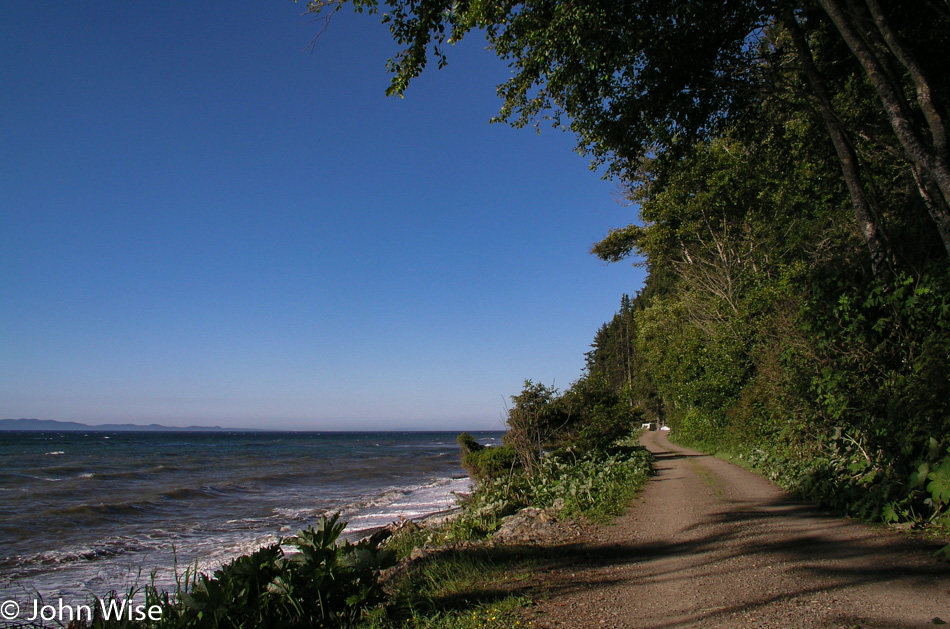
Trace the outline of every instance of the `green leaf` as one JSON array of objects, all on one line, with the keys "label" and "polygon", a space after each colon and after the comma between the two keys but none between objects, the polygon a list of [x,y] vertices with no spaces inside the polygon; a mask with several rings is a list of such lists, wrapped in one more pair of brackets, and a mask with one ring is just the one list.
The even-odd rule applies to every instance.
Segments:
[{"label": "green leaf", "polygon": [[931,481],[927,486],[927,491],[930,492],[935,502],[946,504],[950,503],[950,456],[944,458],[939,467],[930,473],[928,477]]},{"label": "green leaf", "polygon": [[882,512],[882,516],[885,522],[892,523],[896,523],[901,519],[899,514],[895,508],[894,503],[888,503],[883,507]]},{"label": "green leaf", "polygon": [[914,489],[922,486],[927,482],[930,471],[930,462],[925,462],[919,465],[917,470],[909,475],[909,488]]}]

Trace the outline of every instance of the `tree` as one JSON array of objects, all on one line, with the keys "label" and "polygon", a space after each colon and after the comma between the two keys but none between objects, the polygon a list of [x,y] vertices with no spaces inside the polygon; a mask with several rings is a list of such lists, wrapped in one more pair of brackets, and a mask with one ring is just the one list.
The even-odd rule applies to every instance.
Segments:
[{"label": "tree", "polygon": [[[701,4],[691,0],[579,1],[479,2],[447,0],[397,0],[388,3],[383,19],[403,49],[388,63],[393,78],[387,94],[402,94],[427,65],[431,55],[441,68],[446,62],[445,45],[459,41],[475,28],[483,31],[496,54],[510,63],[514,76],[497,90],[504,101],[498,119],[520,126],[539,123],[543,118],[578,135],[580,149],[619,174],[648,151],[671,148],[680,136],[692,137],[709,131],[738,107],[756,80],[750,71],[755,55],[755,35],[765,24],[764,1],[726,0]],[[309,11],[327,17],[343,7],[348,0],[310,0]],[[349,0],[356,10],[374,13],[380,9],[377,0]]]},{"label": "tree", "polygon": [[797,18],[790,9],[781,14],[779,21],[786,31],[801,72],[810,88],[812,97],[834,147],[845,183],[851,197],[856,223],[867,244],[873,269],[877,272],[887,264],[889,256],[873,208],[873,203],[862,180],[860,164],[854,145],[840,117],[836,112],[826,81],[817,67],[805,34]]},{"label": "tree", "polygon": [[[945,61],[935,69],[942,74],[942,84],[935,83],[931,78],[932,69],[927,69],[922,61],[930,57],[917,54],[921,41],[930,44],[936,39],[941,42],[943,52],[950,41],[947,24],[950,19],[950,8],[944,4],[923,2],[905,3],[890,3],[886,10],[878,0],[853,1],[817,0],[858,61],[876,92],[906,158],[912,165],[922,195],[927,202],[947,250],[950,255],[950,139],[947,129],[947,81]],[[920,21],[906,34],[919,39],[915,47],[900,31],[898,16],[906,18],[909,14]],[[938,38],[924,36],[923,28],[938,34]],[[906,96],[912,86],[915,97],[913,104]],[[946,53],[937,53],[936,59],[944,58]]]},{"label": "tree", "polygon": [[569,422],[570,418],[561,404],[558,390],[526,379],[522,393],[511,397],[513,405],[508,411],[507,422],[507,431],[504,437],[504,443],[515,451],[522,466],[530,476],[534,473],[546,448],[550,446],[552,438]]},{"label": "tree", "polygon": [[[522,2],[456,0],[393,0],[382,17],[403,49],[388,63],[394,75],[388,93],[401,94],[434,56],[442,67],[446,62],[445,47],[476,29],[483,31],[496,54],[510,63],[513,78],[497,88],[503,102],[498,118],[520,127],[547,120],[578,135],[578,148],[628,182],[636,182],[641,160],[706,139],[740,118],[764,96],[784,87],[775,81],[775,28],[786,28],[794,45],[794,62],[781,70],[805,74],[814,106],[823,116],[853,202],[856,223],[866,242],[874,269],[882,268],[890,256],[855,147],[860,129],[848,129],[821,68],[836,64],[861,75],[874,86],[879,111],[889,120],[894,133],[886,141],[905,155],[948,254],[950,249],[950,172],[947,167],[947,49],[950,45],[950,11],[938,1],[905,0],[883,9],[877,0],[815,0],[803,4],[789,0],[568,0],[530,0]],[[809,38],[825,35],[834,26],[850,53],[849,59],[813,59]],[[346,5],[347,0],[310,0],[309,10],[326,16]],[[378,12],[378,0],[348,0],[358,11]],[[917,94],[912,103],[903,97],[905,93]]]}]

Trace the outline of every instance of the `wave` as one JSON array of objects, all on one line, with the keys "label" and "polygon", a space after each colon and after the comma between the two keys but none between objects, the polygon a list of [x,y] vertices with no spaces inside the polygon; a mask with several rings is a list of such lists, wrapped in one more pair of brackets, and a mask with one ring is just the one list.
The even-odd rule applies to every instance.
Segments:
[{"label": "wave", "polygon": [[[282,520],[301,521],[317,518],[329,512],[327,509],[318,507],[315,504],[310,506],[288,507],[276,507],[272,509],[272,514],[276,517]],[[239,522],[239,520],[230,520],[227,522]]]},{"label": "wave", "polygon": [[[416,435],[390,437],[334,436],[305,436],[276,440],[266,435],[195,437],[159,437],[154,442],[117,434],[112,443],[78,439],[37,445],[32,453],[47,465],[23,459],[23,467],[0,471],[5,508],[0,517],[5,519],[0,536],[11,541],[0,550],[0,594],[21,586],[36,587],[49,596],[81,588],[101,593],[120,587],[130,573],[166,572],[199,560],[202,569],[212,570],[236,556],[297,532],[327,513],[342,512],[348,538],[360,537],[363,531],[403,518],[417,518],[454,506],[453,491],[467,491],[469,479],[457,476],[457,446],[444,436],[421,445]],[[100,457],[96,452],[103,447],[115,448],[113,457]],[[62,451],[69,455],[40,455]]]},{"label": "wave", "polygon": [[28,570],[32,568],[69,565],[79,562],[88,562],[114,558],[126,554],[149,550],[135,539],[120,537],[92,544],[64,550],[44,551],[24,556],[15,556],[6,558],[0,563],[0,567],[9,567],[21,570]]},{"label": "wave", "polygon": [[69,506],[52,509],[47,512],[48,515],[62,515],[68,517],[91,515],[97,516],[110,515],[127,515],[139,512],[153,503],[139,502],[137,503],[105,503],[83,504]]},{"label": "wave", "polygon": [[9,476],[21,478],[25,478],[47,482],[60,482],[70,479],[63,477],[57,477],[45,475],[39,475],[26,473],[13,472],[6,474]]},{"label": "wave", "polygon": [[163,470],[164,466],[157,466],[144,470],[120,471],[115,472],[89,471],[89,466],[81,465],[48,466],[38,470],[34,473],[23,471],[0,472],[0,481],[15,482],[19,479],[27,479],[58,483],[79,480],[86,480],[94,478],[101,480],[127,480],[144,479],[156,472]]},{"label": "wave", "polygon": [[440,477],[423,483],[406,486],[390,486],[358,499],[334,504],[330,501],[323,501],[318,505],[308,501],[303,504],[278,506],[272,509],[273,518],[282,524],[282,530],[302,527],[313,522],[322,515],[339,512],[342,519],[348,523],[347,531],[351,533],[385,525],[400,519],[412,519],[453,508],[456,503],[455,493],[470,490],[469,478]]},{"label": "wave", "polygon": [[470,490],[470,482],[467,477],[463,479],[440,478],[406,489],[392,489],[375,498],[353,506],[343,511],[342,516],[348,523],[348,528],[352,535],[364,530],[386,525],[401,519],[416,519],[456,507],[456,493]]},{"label": "wave", "polygon": [[237,485],[233,485],[227,487],[205,486],[192,488],[188,487],[176,488],[164,491],[159,494],[160,498],[167,501],[187,501],[202,498],[220,498],[225,497],[235,489],[242,489]]},{"label": "wave", "polygon": [[99,479],[104,480],[135,479],[145,479],[153,476],[159,472],[170,472],[179,471],[180,468],[170,467],[162,464],[146,468],[139,469],[108,471],[98,471],[93,473],[93,476]]},{"label": "wave", "polygon": [[209,499],[220,499],[228,496],[228,491],[218,487],[207,486],[195,488],[174,488],[144,497],[138,495],[134,500],[106,502],[88,502],[55,507],[47,510],[44,516],[49,517],[63,517],[77,524],[76,520],[89,519],[95,520],[104,519],[120,519],[124,517],[143,514],[150,511],[167,508],[169,503],[194,503],[201,504]]}]

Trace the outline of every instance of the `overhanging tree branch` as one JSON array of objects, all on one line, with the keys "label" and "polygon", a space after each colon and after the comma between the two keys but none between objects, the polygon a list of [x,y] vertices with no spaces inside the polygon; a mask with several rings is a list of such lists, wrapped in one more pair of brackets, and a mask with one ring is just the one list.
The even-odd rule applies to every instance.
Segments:
[{"label": "overhanging tree branch", "polygon": [[868,35],[863,34],[860,27],[860,19],[855,8],[845,8],[836,0],[817,0],[861,65],[879,97],[886,115],[908,159],[924,174],[934,180],[942,198],[942,203],[928,203],[946,249],[950,254],[950,212],[945,208],[950,207],[950,163],[947,156],[947,129],[932,100],[932,89],[916,59],[901,43],[889,25],[886,17],[875,0],[869,0],[868,6],[878,31],[892,53],[911,74],[917,93],[917,101],[928,123],[931,135],[930,145],[919,133],[911,117],[900,85],[890,78],[895,75],[890,65],[892,61],[867,43]]}]

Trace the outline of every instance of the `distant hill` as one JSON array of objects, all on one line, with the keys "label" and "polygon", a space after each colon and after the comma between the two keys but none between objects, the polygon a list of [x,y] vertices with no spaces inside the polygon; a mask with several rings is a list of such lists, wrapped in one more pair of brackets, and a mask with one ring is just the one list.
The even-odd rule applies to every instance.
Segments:
[{"label": "distant hill", "polygon": [[114,432],[125,431],[190,431],[194,432],[203,431],[223,431],[228,429],[217,426],[207,427],[203,426],[173,427],[164,426],[157,424],[142,425],[126,424],[103,424],[91,425],[74,422],[64,422],[52,420],[28,419],[0,419],[0,431],[48,431],[52,432],[69,431],[110,431]]}]

